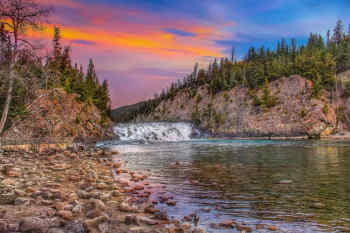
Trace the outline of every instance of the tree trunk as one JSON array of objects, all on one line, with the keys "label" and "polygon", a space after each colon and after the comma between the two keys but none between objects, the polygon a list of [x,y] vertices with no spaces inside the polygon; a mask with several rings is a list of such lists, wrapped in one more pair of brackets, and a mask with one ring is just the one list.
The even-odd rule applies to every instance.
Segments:
[{"label": "tree trunk", "polygon": [[5,103],[0,123],[0,134],[1,136],[4,130],[7,119],[8,114],[10,105],[11,104],[13,88],[14,84],[14,67],[15,66],[11,65],[9,75],[9,86]]}]

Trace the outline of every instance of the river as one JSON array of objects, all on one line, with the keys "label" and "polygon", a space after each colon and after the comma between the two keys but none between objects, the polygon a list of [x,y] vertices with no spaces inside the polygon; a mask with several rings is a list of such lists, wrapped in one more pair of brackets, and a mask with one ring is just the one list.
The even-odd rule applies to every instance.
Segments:
[{"label": "river", "polygon": [[[198,225],[210,232],[236,232],[231,229],[220,228],[216,224],[232,218],[236,223],[251,227],[255,231],[257,225],[278,226],[281,232],[341,232],[350,230],[350,142],[281,140],[226,140],[192,139],[193,135],[199,135],[198,131],[189,124],[181,123],[169,125],[165,123],[153,123],[149,127],[145,124],[139,125],[118,125],[116,130],[119,134],[123,133],[122,141],[110,142],[107,146],[122,153],[117,158],[127,162],[127,169],[149,173],[149,183],[163,185],[166,193],[173,197],[177,204],[173,207],[160,203],[157,207],[168,212],[169,216],[178,219],[194,214],[198,217]],[[266,228],[258,232],[270,232]]]}]

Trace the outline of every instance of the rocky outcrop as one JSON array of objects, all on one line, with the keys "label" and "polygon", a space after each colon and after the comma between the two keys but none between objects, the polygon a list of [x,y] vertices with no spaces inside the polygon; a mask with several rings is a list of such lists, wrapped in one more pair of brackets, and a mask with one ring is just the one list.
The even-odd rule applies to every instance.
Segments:
[{"label": "rocky outcrop", "polygon": [[236,87],[231,90],[219,93],[213,96],[209,94],[206,86],[200,87],[194,97],[190,97],[189,92],[185,90],[179,93],[171,100],[163,101],[156,109],[153,113],[146,117],[139,118],[140,121],[196,121],[200,127],[209,129],[213,134],[243,137],[258,136],[279,136],[284,137],[307,136],[311,137],[326,136],[334,132],[338,126],[336,110],[341,105],[350,106],[350,100],[345,100],[341,103],[337,104],[332,103],[331,93],[325,90],[316,98],[312,96],[312,84],[309,80],[297,75],[288,77],[282,78],[269,84],[270,95],[276,100],[276,105],[269,107],[257,106],[256,101],[261,100],[264,94],[262,89],[258,90],[254,93],[243,87]]},{"label": "rocky outcrop", "polygon": [[79,96],[76,94],[68,94],[62,89],[54,89],[52,90],[38,90],[33,101],[26,106],[27,116],[23,119],[18,119],[13,121],[9,129],[4,132],[4,138],[41,138],[45,137],[60,138],[66,137],[79,138],[91,138],[112,137],[113,133],[110,128],[111,120],[103,117],[98,109],[94,105],[79,101]]}]

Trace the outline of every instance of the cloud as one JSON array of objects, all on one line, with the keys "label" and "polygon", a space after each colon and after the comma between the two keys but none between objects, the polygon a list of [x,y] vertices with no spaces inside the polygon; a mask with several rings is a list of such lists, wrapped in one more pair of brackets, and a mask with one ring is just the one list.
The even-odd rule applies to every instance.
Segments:
[{"label": "cloud", "polygon": [[88,40],[84,40],[76,39],[75,40],[71,40],[72,43],[74,44],[89,45],[96,45],[97,43],[93,41]]},{"label": "cloud", "polygon": [[176,29],[170,28],[166,28],[162,30],[169,33],[170,33],[177,36],[192,37],[196,36],[196,34],[191,32],[188,32]]}]

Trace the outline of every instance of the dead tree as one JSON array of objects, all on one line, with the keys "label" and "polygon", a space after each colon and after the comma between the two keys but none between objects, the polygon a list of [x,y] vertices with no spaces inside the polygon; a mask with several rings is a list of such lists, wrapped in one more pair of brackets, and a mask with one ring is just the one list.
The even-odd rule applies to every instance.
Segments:
[{"label": "dead tree", "polygon": [[8,35],[7,42],[9,51],[8,68],[7,70],[8,74],[8,87],[6,99],[3,109],[0,124],[0,135],[3,133],[7,118],[11,102],[14,85],[18,75],[16,71],[16,66],[20,52],[23,50],[31,50],[35,48],[32,43],[25,38],[25,33],[27,29],[31,29],[36,30],[41,29],[52,9],[43,6],[31,0],[0,0],[0,25],[4,25],[4,29]]}]

